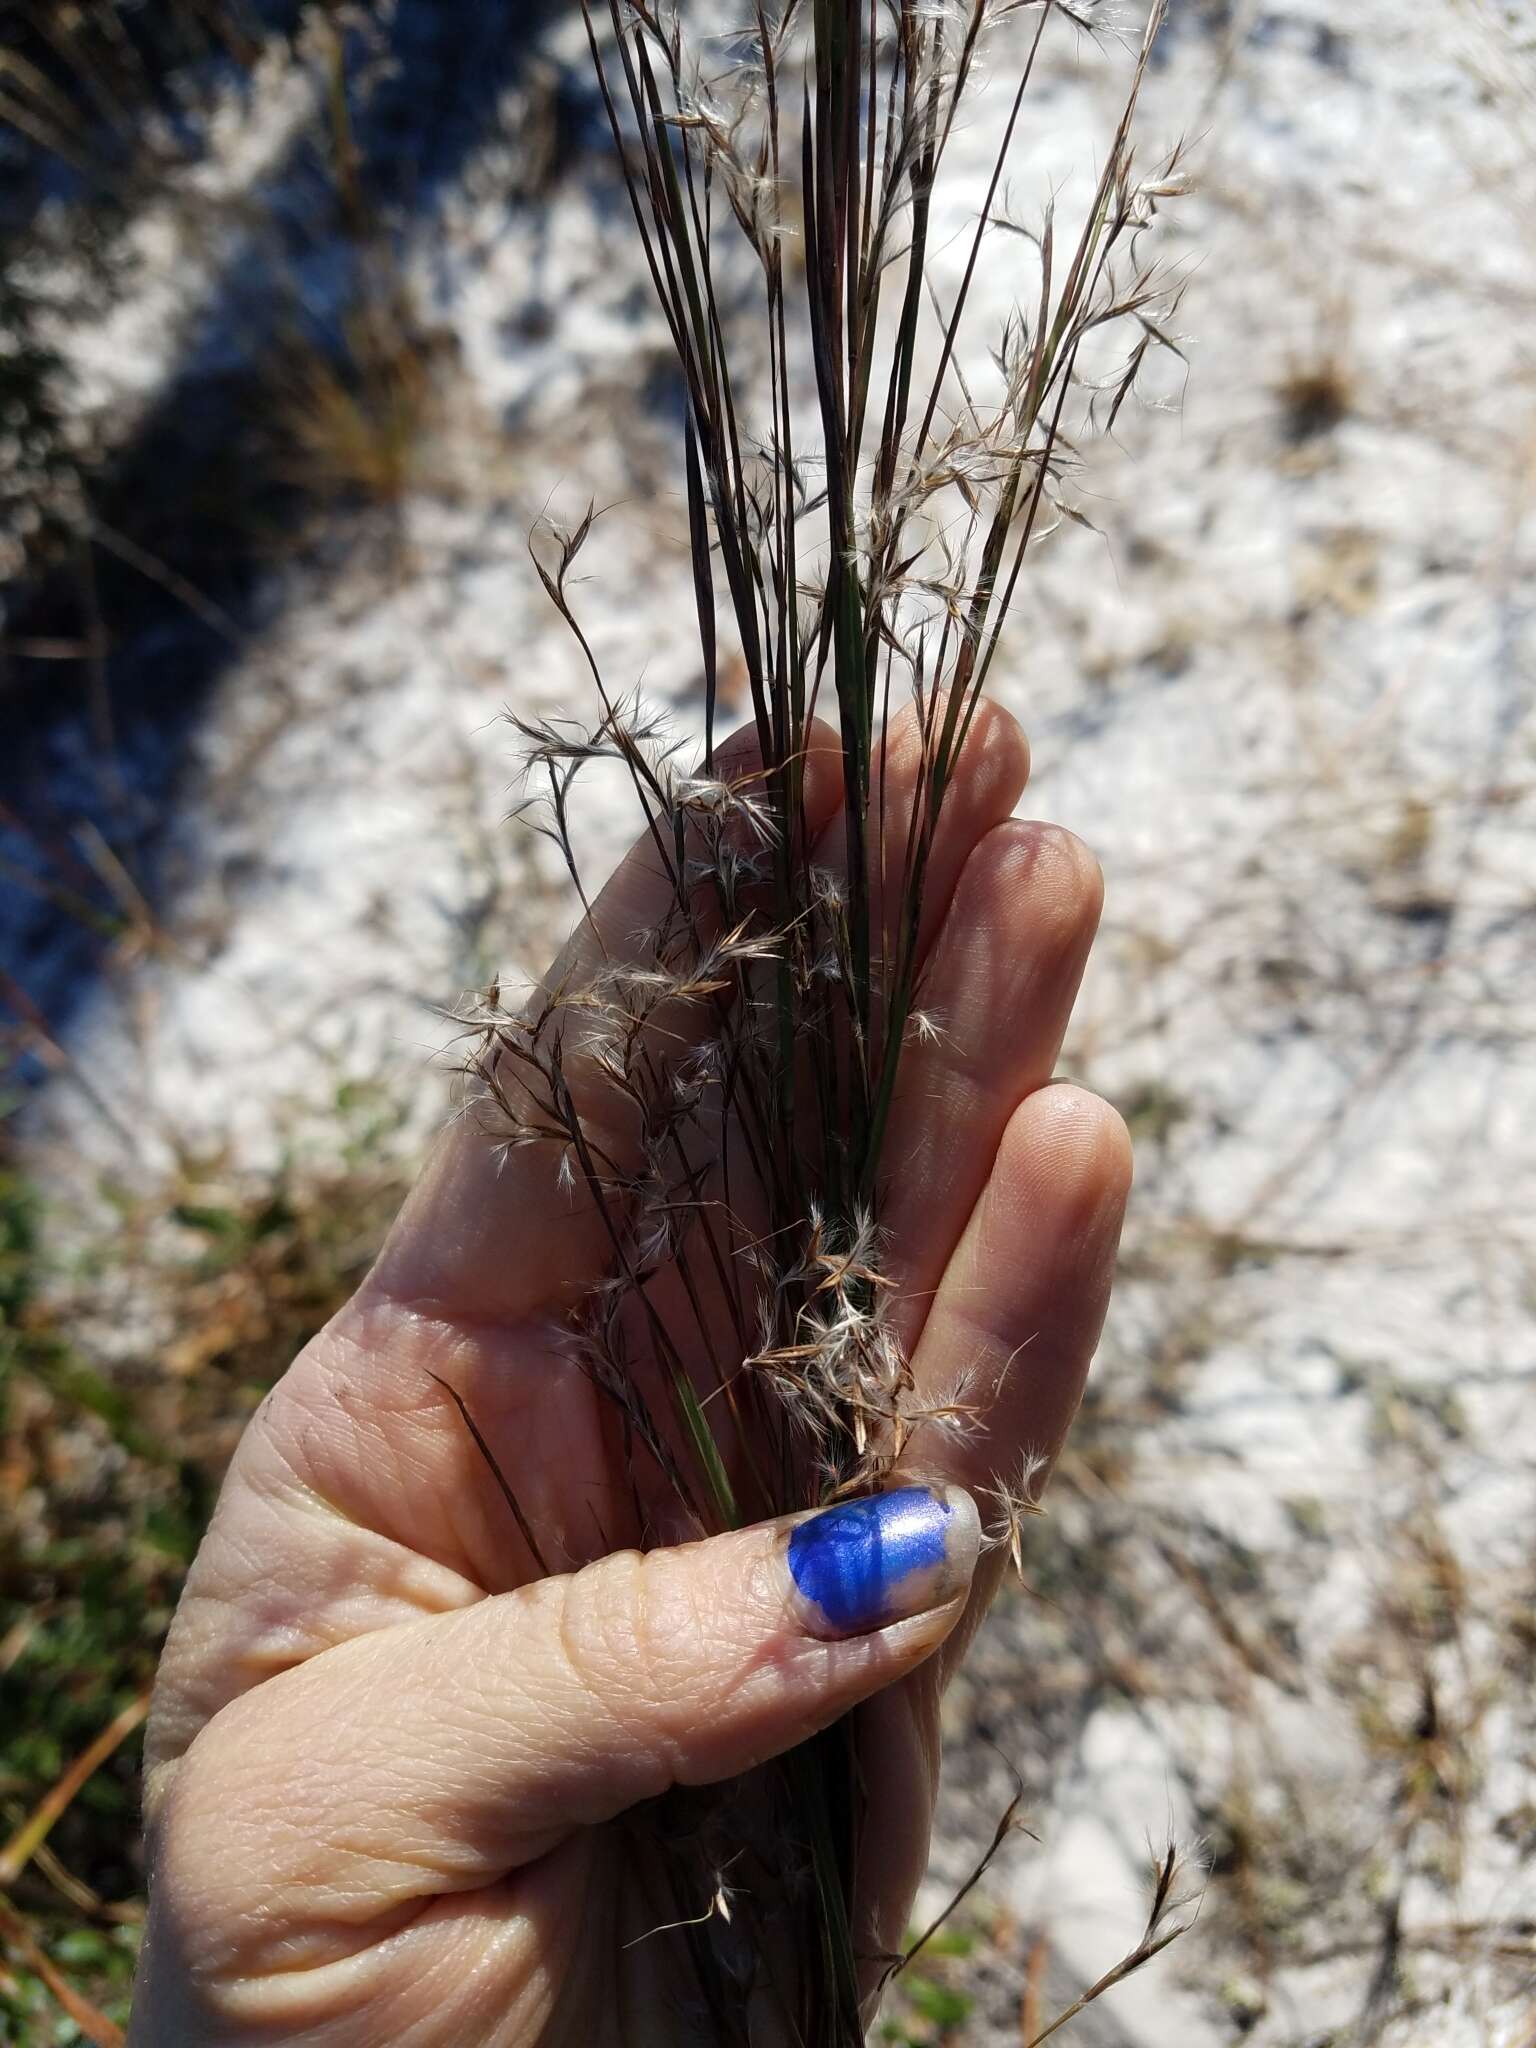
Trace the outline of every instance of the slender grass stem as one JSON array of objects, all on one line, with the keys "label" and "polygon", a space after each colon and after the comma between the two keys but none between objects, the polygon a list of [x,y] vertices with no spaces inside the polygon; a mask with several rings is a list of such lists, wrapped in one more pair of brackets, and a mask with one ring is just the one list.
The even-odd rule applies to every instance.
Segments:
[{"label": "slender grass stem", "polygon": [[[881,1486],[930,1417],[888,1319],[882,1173],[919,996],[925,916],[948,806],[1035,543],[1069,496],[1098,389],[1112,389],[1111,426],[1169,334],[1163,280],[1134,252],[1177,185],[1176,158],[1146,182],[1132,168],[1132,123],[1166,0],[1156,0],[1075,237],[1067,239],[1050,203],[1037,233],[1003,216],[1015,146],[1053,24],[1082,29],[1091,0],[751,0],[746,28],[704,38],[675,0],[581,0],[589,48],[637,240],[681,378],[680,478],[702,681],[702,764],[683,775],[659,725],[609,681],[570,600],[572,562],[592,538],[592,512],[535,562],[592,679],[601,715],[590,731],[524,727],[550,794],[546,826],[586,904],[570,823],[577,775],[590,759],[622,766],[671,902],[650,930],[601,947],[601,968],[516,1019],[489,1005],[475,1067],[512,1143],[552,1145],[601,1224],[611,1272],[570,1320],[579,1355],[619,1411],[638,1525],[724,1527]],[[789,1757],[757,1789],[774,1837],[738,1845],[760,1877],[726,1945],[706,1913],[670,1912],[718,2039],[747,2038],[747,2007],[779,2013],[787,2043],[856,2048],[873,1960],[858,1954],[862,1789],[855,1724],[844,1722]],[[1012,71],[980,206],[942,312],[933,245],[951,144],[985,58]],[[1035,270],[984,357],[972,343],[1001,235]],[[744,672],[758,761],[748,774],[725,773],[718,725],[727,668]],[[818,708],[835,724],[842,817],[828,824],[810,767]],[[912,725],[898,756],[885,737],[906,696]],[[1119,367],[1090,378],[1123,328],[1131,339]],[[753,1806],[746,1786],[719,1795],[734,1815]],[[740,1976],[743,1917],[758,1977]]]}]

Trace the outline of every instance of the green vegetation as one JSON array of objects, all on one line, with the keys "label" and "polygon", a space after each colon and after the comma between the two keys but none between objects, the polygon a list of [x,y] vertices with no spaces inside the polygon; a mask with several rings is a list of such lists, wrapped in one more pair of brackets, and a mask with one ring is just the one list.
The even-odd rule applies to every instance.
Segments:
[{"label": "green vegetation", "polygon": [[[399,1180],[378,1152],[395,1119],[371,1091],[346,1088],[334,1103],[334,1152],[323,1167],[293,1159],[268,1179],[230,1181],[214,1161],[190,1162],[155,1196],[104,1190],[101,1226],[66,1256],[52,1249],[49,1214],[35,1187],[16,1168],[0,1169],[0,2038],[40,2043],[109,2040],[123,2020],[142,1904],[137,1775],[143,1705],[183,1575],[206,1522],[224,1462],[253,1404],[362,1277],[399,1197]],[[71,1782],[77,1761],[118,1728],[122,1737],[81,1782]],[[61,2018],[61,1990],[80,2003],[75,2019]]]}]

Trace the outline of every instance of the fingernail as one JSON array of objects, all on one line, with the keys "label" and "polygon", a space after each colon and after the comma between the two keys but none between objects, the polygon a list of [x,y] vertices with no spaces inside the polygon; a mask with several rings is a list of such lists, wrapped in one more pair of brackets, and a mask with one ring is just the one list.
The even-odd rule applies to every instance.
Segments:
[{"label": "fingernail", "polygon": [[788,1535],[787,1561],[800,1619],[810,1634],[829,1639],[859,1635],[932,1610],[954,1599],[969,1583],[979,1550],[979,1516],[970,1495],[958,1487],[909,1487],[840,1504],[799,1523]]}]

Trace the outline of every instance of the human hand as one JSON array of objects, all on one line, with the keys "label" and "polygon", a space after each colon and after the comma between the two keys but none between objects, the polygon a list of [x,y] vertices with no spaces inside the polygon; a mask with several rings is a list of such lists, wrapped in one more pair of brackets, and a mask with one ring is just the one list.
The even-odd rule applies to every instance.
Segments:
[{"label": "human hand", "polygon": [[[360,1292],[300,1356],[246,1430],[191,1576],[162,1663],[146,1752],[152,1903],[130,2038],[135,2048],[409,2045],[413,2048],[638,2048],[712,2036],[686,2014],[678,1944],[652,1930],[709,1908],[708,1897],[657,1908],[624,1816],[673,1787],[714,1785],[786,1750],[855,1707],[868,1807],[860,1857],[860,1950],[876,1958],[896,1946],[925,1862],[937,1775],[939,1699],[997,1583],[1002,1553],[979,1545],[973,1498],[1060,1450],[1101,1324],[1130,1173],[1121,1121],[1093,1095],[1049,1081],[1097,920],[1097,866],[1069,834],[1009,818],[1028,773],[1024,739],[1007,715],[985,706],[968,743],[934,848],[922,945],[944,1032],[906,1051],[886,1147],[888,1270],[919,1391],[972,1412],[970,1429],[915,1431],[882,1508],[863,1505],[640,1553],[615,1547],[647,1537],[613,1410],[552,1333],[603,1270],[605,1242],[590,1206],[558,1190],[550,1152],[528,1147],[501,1159],[472,1123],[446,1132]],[[645,928],[660,883],[642,842],[609,883],[556,974]],[[457,1391],[554,1576],[545,1577],[461,1416],[434,1379]],[[889,741],[887,802],[909,801],[918,749],[908,720]],[[813,760],[806,801],[836,849],[835,778]]]}]

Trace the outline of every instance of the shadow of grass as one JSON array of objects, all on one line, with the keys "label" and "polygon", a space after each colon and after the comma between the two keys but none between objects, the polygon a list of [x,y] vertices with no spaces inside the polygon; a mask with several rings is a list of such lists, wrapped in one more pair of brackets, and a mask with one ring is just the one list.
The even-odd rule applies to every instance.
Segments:
[{"label": "shadow of grass", "polygon": [[[65,518],[37,517],[26,578],[1,592],[0,695],[10,742],[0,761],[0,1011],[12,1013],[12,1074],[25,1086],[43,1073],[36,1047],[66,1028],[123,924],[121,894],[81,850],[82,827],[95,834],[151,913],[162,895],[161,854],[191,740],[211,692],[258,621],[258,592],[296,543],[323,537],[334,565],[370,531],[357,506],[400,495],[435,364],[399,285],[398,249],[494,123],[556,9],[554,0],[504,0],[479,5],[407,0],[319,43],[316,108],[227,229],[210,287],[155,398],[120,449],[71,476]],[[109,240],[124,224],[118,194],[87,182],[34,144],[40,187],[70,174],[81,219],[101,213]],[[8,257],[26,255],[26,208],[10,227]],[[558,173],[564,144],[540,157],[543,176]],[[579,113],[574,102],[554,119],[567,140]]]}]

